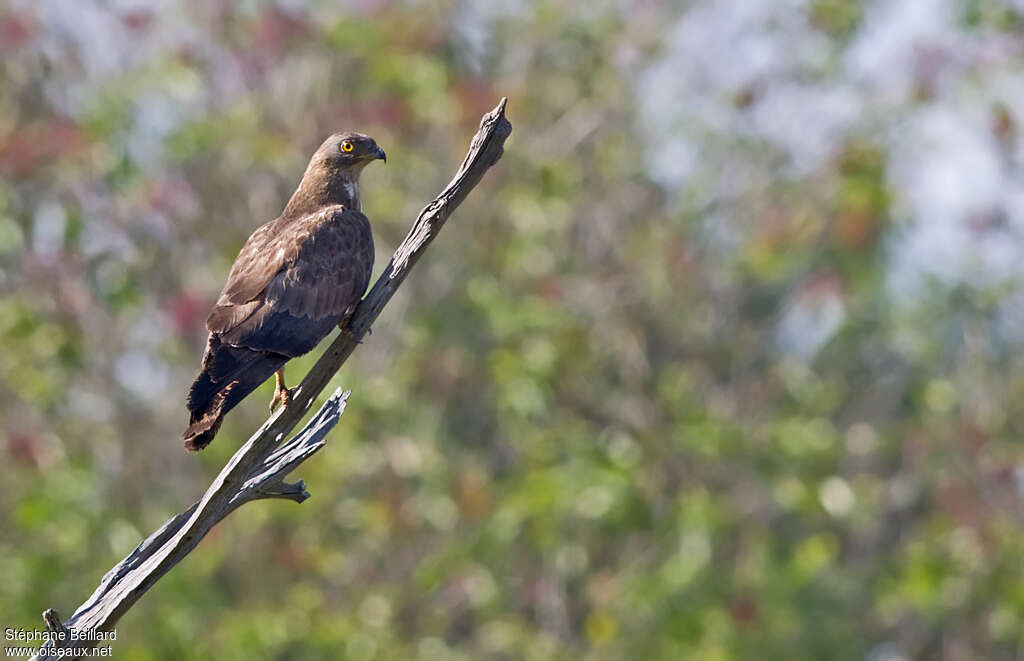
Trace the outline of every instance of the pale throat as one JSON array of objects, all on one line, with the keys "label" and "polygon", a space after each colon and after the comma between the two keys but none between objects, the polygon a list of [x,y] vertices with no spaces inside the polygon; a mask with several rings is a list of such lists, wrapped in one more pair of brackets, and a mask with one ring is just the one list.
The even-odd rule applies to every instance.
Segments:
[{"label": "pale throat", "polygon": [[343,183],[346,195],[349,201],[345,206],[357,211],[361,211],[361,203],[359,191],[359,183],[357,179],[345,181]]},{"label": "pale throat", "polygon": [[358,176],[359,171],[342,171],[330,173],[320,172],[308,172],[289,201],[282,215],[292,217],[313,213],[326,206],[341,205],[353,210],[361,211],[361,205]]},{"label": "pale throat", "polygon": [[359,174],[363,168],[353,169],[332,172],[321,180],[316,187],[318,189],[314,195],[322,207],[341,203],[347,208],[359,211],[361,207],[359,184]]}]

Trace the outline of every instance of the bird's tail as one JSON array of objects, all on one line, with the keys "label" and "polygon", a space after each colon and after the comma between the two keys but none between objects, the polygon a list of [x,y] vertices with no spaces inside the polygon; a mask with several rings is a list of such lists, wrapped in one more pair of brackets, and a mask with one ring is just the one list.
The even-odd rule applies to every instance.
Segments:
[{"label": "bird's tail", "polygon": [[277,353],[255,351],[222,343],[217,335],[211,333],[203,360],[203,369],[191,386],[186,405],[190,412],[189,426],[183,435],[186,449],[196,451],[205,448],[214,438],[226,413],[284,365],[288,357]]}]

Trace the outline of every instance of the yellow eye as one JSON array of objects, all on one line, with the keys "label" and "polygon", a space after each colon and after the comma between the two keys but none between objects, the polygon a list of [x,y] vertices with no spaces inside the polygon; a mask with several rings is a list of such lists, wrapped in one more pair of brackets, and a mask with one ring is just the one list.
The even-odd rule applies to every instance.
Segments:
[{"label": "yellow eye", "polygon": [[349,141],[346,141],[342,143],[341,147],[344,152],[349,152],[353,151],[354,147],[353,143]]}]

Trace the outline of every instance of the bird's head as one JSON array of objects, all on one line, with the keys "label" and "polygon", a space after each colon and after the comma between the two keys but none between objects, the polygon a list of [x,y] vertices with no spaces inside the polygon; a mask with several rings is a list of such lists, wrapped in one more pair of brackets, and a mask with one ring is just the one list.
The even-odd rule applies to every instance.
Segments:
[{"label": "bird's head", "polygon": [[298,187],[286,206],[283,216],[294,217],[310,213],[324,206],[339,204],[356,210],[360,209],[359,188],[359,177],[363,168],[376,159],[386,160],[385,153],[372,138],[363,134],[351,132],[333,134],[326,139],[313,155]]},{"label": "bird's head", "polygon": [[372,161],[379,159],[386,161],[386,154],[371,137],[360,133],[352,132],[335,133],[327,138],[314,155],[313,162],[317,162],[323,167],[331,171],[343,172],[351,178],[357,177],[363,168]]}]

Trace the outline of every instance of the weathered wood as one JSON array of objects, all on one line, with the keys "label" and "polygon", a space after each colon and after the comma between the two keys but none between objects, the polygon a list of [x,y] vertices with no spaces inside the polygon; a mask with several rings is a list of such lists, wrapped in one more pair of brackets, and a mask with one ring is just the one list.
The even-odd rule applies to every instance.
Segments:
[{"label": "weathered wood", "polygon": [[[287,441],[283,440],[304,416],[322,390],[361,341],[405,277],[449,217],[501,155],[512,126],[505,116],[506,98],[483,117],[466,156],[454,178],[438,196],[423,209],[380,277],[352,315],[347,330],[340,333],[293,393],[292,404],[275,412],[250,439],[233,455],[199,501],[164,524],[104,576],[94,593],[63,624],[51,608],[43,615],[49,630],[109,631],[126,611],[163,575],[187,556],[214,525],[244,503],[263,498],[283,498],[302,503],[309,495],[302,480],[288,484],[282,479],[325,444],[327,434],[343,413],[348,393],[336,390],[301,431]],[[67,639],[62,642],[48,641],[34,659],[81,658],[73,655],[59,655],[60,649],[80,648],[88,643]]]}]

